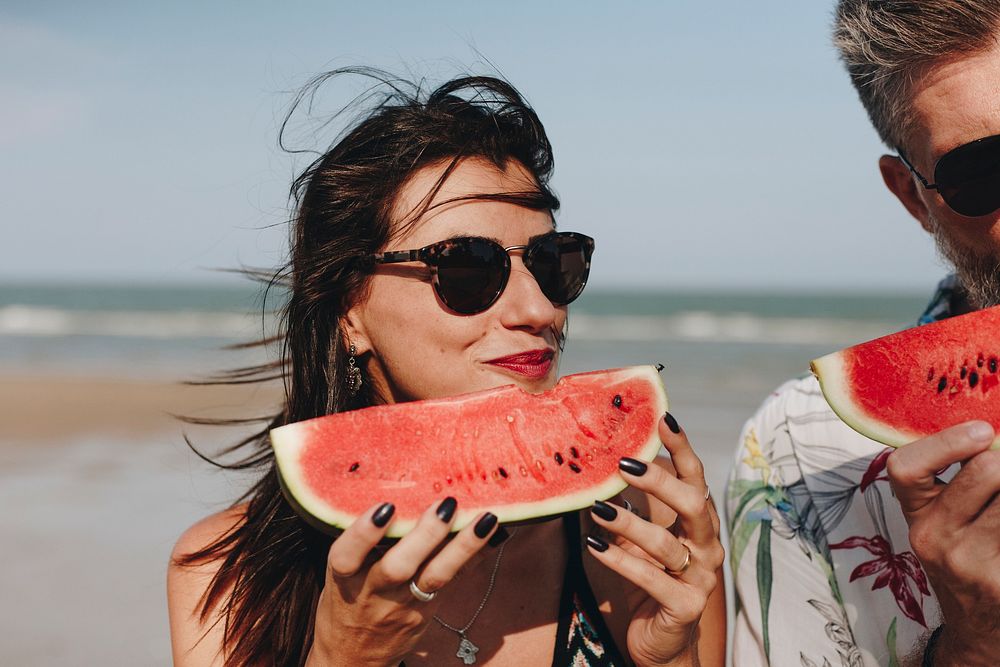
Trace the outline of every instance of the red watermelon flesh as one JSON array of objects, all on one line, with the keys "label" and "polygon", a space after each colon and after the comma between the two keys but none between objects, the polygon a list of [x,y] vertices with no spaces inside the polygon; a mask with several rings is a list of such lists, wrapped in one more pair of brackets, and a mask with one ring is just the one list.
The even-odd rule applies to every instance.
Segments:
[{"label": "red watermelon flesh", "polygon": [[485,511],[494,512],[502,523],[528,520],[576,510],[616,494],[626,486],[617,466],[622,456],[651,461],[659,451],[658,423],[667,409],[667,398],[656,367],[641,366],[566,376],[552,390],[532,395],[512,385],[449,398],[373,407],[321,417],[276,428],[270,435],[286,495],[307,520],[322,528],[345,528],[375,503],[392,502],[397,508],[387,535],[395,538],[408,532],[426,509],[453,495],[458,502],[453,530],[458,530]]},{"label": "red watermelon flesh", "polygon": [[[818,377],[827,401],[844,422],[860,433],[878,442],[897,447],[969,420],[986,420],[1000,433],[1000,307],[994,307],[907,330],[846,349],[813,361],[812,370]],[[992,446],[1000,448],[1000,435]]]}]

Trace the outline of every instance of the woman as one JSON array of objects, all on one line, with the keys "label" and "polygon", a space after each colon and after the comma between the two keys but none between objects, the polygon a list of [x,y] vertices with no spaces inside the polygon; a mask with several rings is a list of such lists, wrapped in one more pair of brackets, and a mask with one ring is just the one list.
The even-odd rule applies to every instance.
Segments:
[{"label": "woman", "polygon": [[[501,665],[723,664],[725,627],[718,520],[710,503],[701,465],[673,417],[666,415],[659,433],[672,458],[649,466],[624,458],[620,467],[629,487],[620,497],[564,519],[507,529],[489,512],[449,538],[456,500],[445,497],[427,511],[414,530],[389,548],[377,545],[392,520],[393,506],[378,502],[334,541],[308,527],[282,498],[265,433],[238,445],[252,448],[243,463],[265,472],[241,504],[192,526],[177,542],[167,580],[175,665],[438,665],[482,663]],[[508,83],[490,78],[461,78],[427,94],[381,79],[391,92],[296,180],[291,256],[287,272],[292,291],[283,314],[286,403],[269,427],[362,406],[445,396],[514,383],[534,393],[555,385],[569,306],[585,285],[593,241],[582,235],[555,231],[553,213],[559,203],[547,185],[554,163],[540,120]]]}]

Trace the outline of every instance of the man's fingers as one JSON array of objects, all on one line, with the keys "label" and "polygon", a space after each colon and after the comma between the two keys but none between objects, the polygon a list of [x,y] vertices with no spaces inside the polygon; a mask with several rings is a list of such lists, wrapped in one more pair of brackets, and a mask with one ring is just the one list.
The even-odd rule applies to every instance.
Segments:
[{"label": "man's fingers", "polygon": [[979,523],[996,521],[997,508],[988,506],[996,505],[995,498],[1000,491],[1000,451],[986,451],[975,455],[964,465],[962,469],[940,493],[939,501],[941,508],[950,518],[949,523],[958,528],[975,520]]},{"label": "man's fingers", "polygon": [[994,437],[993,429],[987,422],[974,421],[954,426],[900,448],[889,456],[886,469],[894,491],[904,511],[910,513],[918,511],[942,491],[935,482],[935,473],[949,465],[969,459],[989,447]]}]

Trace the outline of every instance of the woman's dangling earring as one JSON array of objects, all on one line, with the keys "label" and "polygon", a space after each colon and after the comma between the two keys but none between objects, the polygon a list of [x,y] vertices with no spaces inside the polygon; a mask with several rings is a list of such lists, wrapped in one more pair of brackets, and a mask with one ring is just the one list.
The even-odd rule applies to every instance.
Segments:
[{"label": "woman's dangling earring", "polygon": [[345,382],[347,392],[351,398],[357,395],[363,383],[361,369],[357,366],[356,357],[357,352],[356,347],[352,342],[349,349],[349,353],[347,375]]}]

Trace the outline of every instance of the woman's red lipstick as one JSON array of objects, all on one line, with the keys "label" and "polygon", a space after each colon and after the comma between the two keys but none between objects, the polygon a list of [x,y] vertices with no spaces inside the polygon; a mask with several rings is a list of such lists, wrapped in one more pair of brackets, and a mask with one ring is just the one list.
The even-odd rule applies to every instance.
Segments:
[{"label": "woman's red lipstick", "polygon": [[550,370],[555,353],[549,349],[539,349],[502,357],[488,361],[489,365],[495,365],[532,379],[538,379],[547,376]]}]

